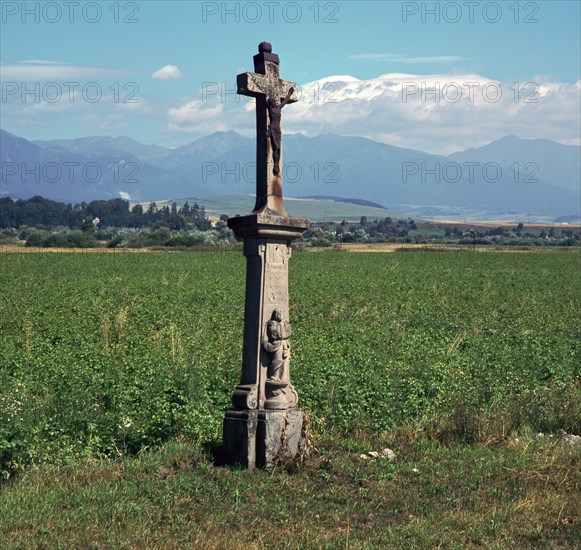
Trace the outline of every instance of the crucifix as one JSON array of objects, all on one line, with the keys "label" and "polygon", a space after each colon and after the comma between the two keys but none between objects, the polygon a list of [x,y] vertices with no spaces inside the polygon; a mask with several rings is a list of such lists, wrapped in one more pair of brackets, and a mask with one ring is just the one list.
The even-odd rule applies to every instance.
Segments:
[{"label": "crucifix", "polygon": [[299,238],[309,226],[308,220],[289,216],[283,206],[282,185],[282,151],[281,112],[285,105],[298,101],[295,84],[279,79],[279,59],[268,42],[262,42],[254,59],[255,73],[244,73],[237,76],[238,93],[256,98],[257,149],[256,154],[256,205],[249,215],[228,218],[228,225],[238,237],[244,239],[244,254],[246,258],[246,287],[241,378],[233,393],[232,408],[226,412],[223,428],[223,460],[227,463],[238,463],[250,469],[257,467],[270,467],[282,458],[294,458],[305,450],[304,414],[297,406],[298,396],[290,377],[291,345],[292,330],[289,311],[288,268],[293,240]]},{"label": "crucifix", "polygon": [[286,81],[279,78],[279,69],[280,63],[278,55],[272,53],[272,46],[267,42],[261,42],[259,46],[259,53],[253,57],[255,73],[248,72],[237,75],[237,94],[254,97],[256,102],[256,121],[257,141],[256,164],[256,197],[255,212],[267,208],[280,215],[287,216],[282,200],[282,147],[281,114],[282,109],[286,104],[298,101],[295,83]]}]

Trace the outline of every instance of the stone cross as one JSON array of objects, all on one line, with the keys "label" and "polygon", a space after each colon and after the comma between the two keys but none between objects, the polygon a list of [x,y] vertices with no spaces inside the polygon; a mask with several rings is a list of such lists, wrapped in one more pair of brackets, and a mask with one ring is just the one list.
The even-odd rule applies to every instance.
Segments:
[{"label": "stone cross", "polygon": [[282,145],[280,120],[282,108],[288,103],[298,102],[295,83],[279,79],[279,69],[280,63],[278,55],[272,53],[272,46],[267,42],[262,42],[259,46],[259,53],[254,56],[254,73],[247,72],[237,75],[237,94],[254,97],[256,101],[256,119],[257,141],[256,166],[256,199],[255,212],[265,207],[280,215],[287,216],[282,201]]},{"label": "stone cross", "polygon": [[248,468],[273,466],[280,458],[293,458],[304,449],[305,440],[303,430],[304,413],[297,407],[298,397],[290,378],[291,342],[292,331],[289,312],[288,265],[291,255],[291,243],[309,227],[308,220],[289,217],[282,204],[282,142],[280,122],[281,109],[288,103],[297,101],[294,83],[279,80],[279,57],[273,53],[270,44],[262,42],[259,46],[259,54],[254,56],[255,73],[243,73],[237,77],[238,93],[256,97],[257,147],[256,157],[257,173],[257,192],[255,208],[249,215],[229,218],[228,225],[238,237],[244,239],[244,254],[247,260],[245,306],[241,380],[233,392],[232,407],[224,418],[222,458],[227,463],[239,463]]}]

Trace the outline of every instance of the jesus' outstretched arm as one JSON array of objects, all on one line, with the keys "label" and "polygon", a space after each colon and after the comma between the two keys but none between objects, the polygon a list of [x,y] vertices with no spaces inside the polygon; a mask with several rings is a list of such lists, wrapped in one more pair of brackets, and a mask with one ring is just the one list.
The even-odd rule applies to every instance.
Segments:
[{"label": "jesus' outstretched arm", "polygon": [[280,108],[287,104],[290,99],[290,98],[294,91],[294,89],[292,86],[288,91],[286,97],[281,101]]}]

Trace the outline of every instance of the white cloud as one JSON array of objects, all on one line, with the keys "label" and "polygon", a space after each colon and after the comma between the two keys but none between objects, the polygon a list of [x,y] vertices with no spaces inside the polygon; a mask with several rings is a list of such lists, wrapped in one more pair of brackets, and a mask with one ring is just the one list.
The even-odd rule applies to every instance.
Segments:
[{"label": "white cloud", "polygon": [[302,100],[286,109],[283,118],[285,130],[313,135],[327,133],[362,136],[394,145],[442,154],[471,147],[479,146],[512,133],[524,138],[545,138],[564,143],[579,139],[579,128],[581,124],[579,84],[557,83],[537,78],[536,82],[501,82],[475,74],[447,74],[425,75],[395,73],[382,75],[374,79],[359,80],[340,77],[334,82],[328,78],[302,85]]},{"label": "white cloud", "polygon": [[41,81],[61,80],[124,75],[131,74],[126,71],[101,67],[87,66],[68,64],[56,61],[36,60],[29,60],[20,62],[0,64],[0,78],[5,82],[12,80],[27,81]]},{"label": "white cloud", "polygon": [[347,59],[356,60],[382,60],[400,63],[456,63],[463,60],[464,58],[457,56],[430,56],[410,57],[393,53],[365,53],[361,54],[355,54],[347,56]]},{"label": "white cloud", "polygon": [[[401,73],[392,73],[365,80],[343,75],[327,77],[300,85],[300,101],[283,109],[283,129],[286,134],[300,132],[310,136],[325,133],[362,136],[396,146],[443,154],[483,145],[508,134],[514,134],[523,138],[544,138],[567,144],[579,143],[581,122],[580,83],[557,83],[543,77],[536,77],[530,82],[502,82],[473,73],[428,75]],[[169,122],[166,128],[167,133],[186,133],[202,135],[218,130],[234,130],[249,136],[254,136],[254,103],[241,101],[228,97],[228,102],[194,100],[167,111]]]},{"label": "white cloud", "polygon": [[183,123],[196,122],[203,120],[213,119],[223,111],[223,104],[212,106],[199,100],[193,100],[178,108],[170,108],[168,111],[168,115],[171,120],[177,123]]},{"label": "white cloud", "polygon": [[178,79],[182,77],[182,73],[177,66],[173,65],[167,65],[152,73],[151,78],[154,79],[159,80]]},{"label": "white cloud", "polygon": [[171,133],[186,133],[203,135],[217,131],[224,131],[229,129],[229,117],[224,116],[224,103],[213,104],[199,100],[192,100],[177,108],[172,108],[168,109],[167,113],[169,120],[166,130]]}]

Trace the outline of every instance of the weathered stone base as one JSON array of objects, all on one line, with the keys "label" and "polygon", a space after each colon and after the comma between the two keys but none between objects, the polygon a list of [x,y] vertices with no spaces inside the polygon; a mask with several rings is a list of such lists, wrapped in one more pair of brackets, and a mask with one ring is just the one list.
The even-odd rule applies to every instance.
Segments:
[{"label": "weathered stone base", "polygon": [[225,464],[238,464],[249,469],[260,468],[269,468],[296,458],[304,451],[306,443],[304,431],[304,413],[298,407],[285,410],[236,410],[232,409],[226,412],[223,428],[223,445],[221,455],[221,462]]}]

